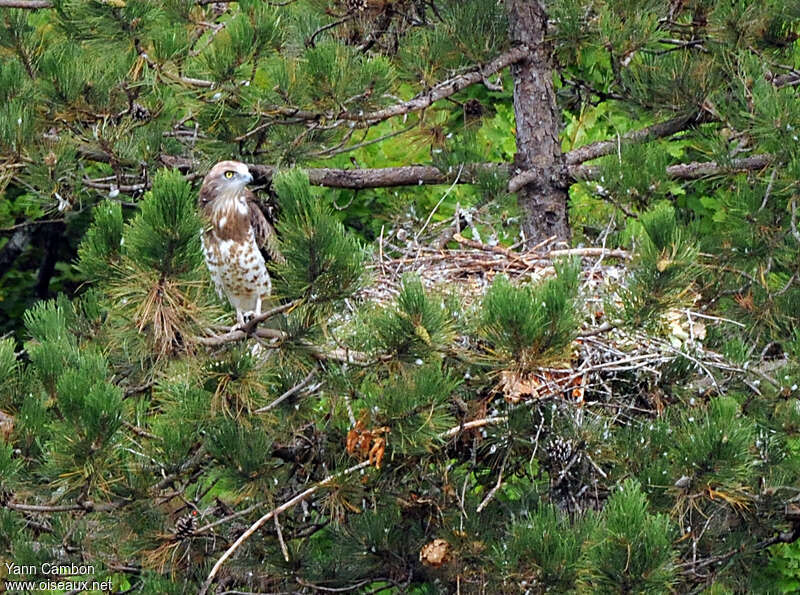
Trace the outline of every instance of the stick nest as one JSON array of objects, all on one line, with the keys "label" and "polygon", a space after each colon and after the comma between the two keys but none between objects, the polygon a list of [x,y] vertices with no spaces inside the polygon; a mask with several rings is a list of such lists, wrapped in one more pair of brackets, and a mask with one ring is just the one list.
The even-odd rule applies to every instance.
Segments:
[{"label": "stick nest", "polygon": [[657,332],[629,328],[608,319],[604,310],[607,303],[620,301],[616,290],[624,283],[631,255],[625,251],[599,247],[571,249],[560,247],[552,239],[525,252],[469,240],[457,233],[450,237],[460,245],[457,249],[440,249],[415,242],[412,238],[403,246],[381,240],[369,268],[374,276],[374,282],[360,292],[359,299],[386,304],[396,299],[404,275],[415,274],[429,291],[456,294],[465,308],[478,308],[487,290],[497,275],[505,275],[514,283],[536,283],[555,275],[554,261],[564,258],[580,258],[582,267],[579,294],[584,310],[583,324],[575,340],[569,357],[545,367],[527,369],[511,366],[500,374],[495,388],[510,403],[552,397],[571,400],[575,404],[608,406],[616,401],[614,387],[616,382],[637,383],[638,399],[631,400],[629,391],[624,409],[634,412],[659,415],[664,406],[657,386],[664,375],[683,370],[681,374],[694,379],[685,387],[696,395],[710,389],[720,390],[720,384],[746,371],[730,363],[720,354],[704,347],[707,325],[737,323],[688,308],[669,310],[658,319]]}]

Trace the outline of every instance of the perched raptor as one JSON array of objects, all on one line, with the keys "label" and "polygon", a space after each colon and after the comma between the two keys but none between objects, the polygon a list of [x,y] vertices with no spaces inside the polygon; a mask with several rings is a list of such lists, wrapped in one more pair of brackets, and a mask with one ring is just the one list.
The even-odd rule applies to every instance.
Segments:
[{"label": "perched raptor", "polygon": [[254,179],[244,163],[233,161],[223,161],[216,164],[205,177],[199,193],[198,204],[206,219],[206,226],[202,235],[202,244],[206,262],[218,294],[227,298],[235,309],[238,323],[243,325],[246,315],[258,315],[271,292],[271,282],[265,260],[283,260],[277,249],[275,231],[256,203],[254,194],[245,186]]}]

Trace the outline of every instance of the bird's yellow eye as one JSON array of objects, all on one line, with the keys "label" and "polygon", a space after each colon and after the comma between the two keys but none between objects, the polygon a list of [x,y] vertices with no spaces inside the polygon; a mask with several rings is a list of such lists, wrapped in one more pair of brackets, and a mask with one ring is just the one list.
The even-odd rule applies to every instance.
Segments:
[{"label": "bird's yellow eye", "polygon": [[234,172],[230,170],[229,170],[224,173],[225,177],[229,179],[233,177],[234,176]]}]

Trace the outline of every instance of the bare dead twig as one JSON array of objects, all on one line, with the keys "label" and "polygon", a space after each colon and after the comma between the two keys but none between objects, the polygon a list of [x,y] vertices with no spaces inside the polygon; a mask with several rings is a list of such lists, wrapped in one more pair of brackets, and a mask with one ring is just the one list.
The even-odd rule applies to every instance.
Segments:
[{"label": "bare dead twig", "polygon": [[289,389],[269,404],[254,411],[253,414],[259,414],[264,413],[274,408],[287,399],[300,392],[309,385],[317,370],[312,370],[302,381]]},{"label": "bare dead twig", "polygon": [[293,507],[306,499],[317,491],[346,476],[369,466],[369,461],[365,461],[334,474],[330,475],[321,481],[301,492],[283,504],[265,514],[249,527],[222,555],[214,565],[199,591],[199,595],[206,595],[217,574],[225,562],[235,553],[237,549],[261,527],[275,516]]}]

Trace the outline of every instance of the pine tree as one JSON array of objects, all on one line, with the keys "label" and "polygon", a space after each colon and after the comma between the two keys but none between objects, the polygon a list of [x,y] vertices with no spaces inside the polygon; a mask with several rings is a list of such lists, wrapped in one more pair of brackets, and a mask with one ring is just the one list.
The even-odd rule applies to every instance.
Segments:
[{"label": "pine tree", "polygon": [[[386,592],[792,592],[799,582],[800,279],[797,211],[800,11],[790,2],[396,0],[263,2],[0,0],[0,313],[0,535],[5,559],[28,569],[1,578],[42,580],[44,562],[92,564],[88,578],[147,593],[319,591]],[[230,157],[249,163],[263,207],[276,211],[283,262],[272,264],[275,307],[267,319],[230,331],[232,313],[211,288],[200,247],[201,218],[195,207],[197,182],[214,162]]]}]

